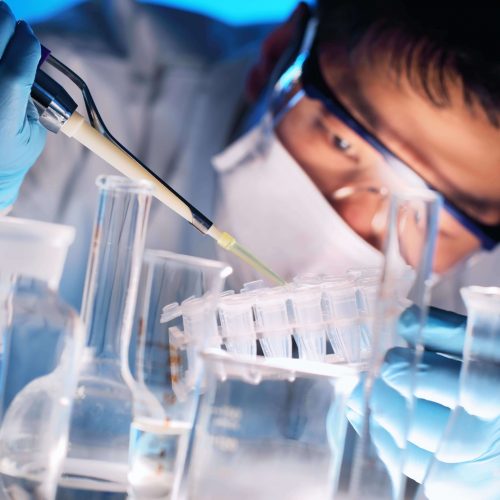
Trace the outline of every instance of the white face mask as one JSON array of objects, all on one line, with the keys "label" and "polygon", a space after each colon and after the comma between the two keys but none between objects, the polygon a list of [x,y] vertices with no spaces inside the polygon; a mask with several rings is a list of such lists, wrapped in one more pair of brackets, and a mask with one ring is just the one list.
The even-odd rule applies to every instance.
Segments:
[{"label": "white face mask", "polygon": [[[274,271],[287,280],[301,273],[314,273],[343,274],[350,268],[383,266],[383,255],[354,232],[334,210],[310,179],[287,151],[273,132],[269,132],[264,119],[260,124],[212,160],[219,175],[219,197],[217,203],[215,222],[220,229],[229,232]],[[253,270],[225,252],[220,258],[230,263],[234,270],[233,286],[239,287],[242,283],[261,278]]]}]

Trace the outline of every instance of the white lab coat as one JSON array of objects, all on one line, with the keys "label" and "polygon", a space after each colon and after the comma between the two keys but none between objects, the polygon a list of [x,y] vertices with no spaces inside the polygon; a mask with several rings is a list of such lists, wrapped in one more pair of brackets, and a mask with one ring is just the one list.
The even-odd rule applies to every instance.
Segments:
[{"label": "white lab coat", "polygon": [[[34,29],[43,42],[57,56],[87,81],[105,121],[114,135],[158,174],[209,217],[213,217],[217,195],[217,179],[210,159],[228,144],[242,108],[242,90],[249,67],[257,56],[261,40],[268,27],[260,26],[234,28],[198,15],[161,6],[137,4],[131,0],[112,0],[83,4]],[[36,165],[27,176],[12,215],[74,225],[78,235],[69,253],[61,287],[61,294],[77,308],[80,304],[97,195],[94,181],[99,174],[115,172],[104,162],[64,135],[49,135],[47,146]],[[147,246],[215,258],[215,248],[211,239],[200,234],[186,222],[155,200],[152,207]],[[499,285],[500,248],[492,254],[477,256],[445,276],[434,290],[433,305],[463,313],[459,287],[469,284]]]}]

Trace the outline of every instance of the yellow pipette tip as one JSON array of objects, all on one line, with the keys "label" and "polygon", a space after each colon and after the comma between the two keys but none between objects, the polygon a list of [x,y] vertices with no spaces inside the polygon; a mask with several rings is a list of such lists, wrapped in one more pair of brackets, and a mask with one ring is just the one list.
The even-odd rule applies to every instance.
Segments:
[{"label": "yellow pipette tip", "polygon": [[218,238],[217,241],[218,245],[227,250],[229,250],[237,243],[235,238],[228,233],[226,232],[222,232]]},{"label": "yellow pipette tip", "polygon": [[246,248],[239,244],[233,236],[226,232],[223,232],[218,235],[217,241],[218,245],[232,253],[248,264],[261,274],[276,284],[281,285],[285,285],[286,281],[281,278],[278,274],[274,273],[271,269],[266,266],[248,251]]}]

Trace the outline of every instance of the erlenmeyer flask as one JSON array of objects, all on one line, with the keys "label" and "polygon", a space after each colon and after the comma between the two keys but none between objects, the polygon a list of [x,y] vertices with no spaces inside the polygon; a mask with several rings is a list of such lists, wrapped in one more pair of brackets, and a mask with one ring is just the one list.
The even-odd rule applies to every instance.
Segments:
[{"label": "erlenmeyer flask", "polygon": [[71,406],[78,372],[79,360],[84,343],[84,330],[77,313],[61,301],[56,292],[68,247],[74,238],[74,231],[71,227],[3,217],[0,221],[0,312],[0,336],[2,342],[1,397],[3,416],[0,432],[0,468],[4,495],[8,498],[25,498],[50,499],[54,497],[62,461],[66,452],[67,436]]},{"label": "erlenmeyer flask", "polygon": [[500,398],[499,394],[500,382],[500,288],[472,286],[460,289],[468,314],[462,366],[460,374],[458,403],[451,415],[439,446],[424,482],[425,496],[431,500],[446,498],[460,498],[490,500],[498,499],[500,494]]},{"label": "erlenmeyer flask", "polygon": [[131,429],[130,449],[129,498],[140,500],[154,498],[175,498],[173,491],[178,487],[187,448],[189,433],[192,427],[197,400],[197,385],[201,372],[200,360],[196,351],[204,346],[207,340],[217,335],[215,300],[223,290],[225,278],[231,273],[231,267],[221,262],[182,255],[164,251],[147,250],[144,257],[130,353],[128,347],[129,342],[124,342],[122,351],[124,359],[123,368],[131,360],[131,369],[123,373],[134,393],[134,417]]},{"label": "erlenmeyer flask", "polygon": [[100,195],[82,305],[82,316],[87,332],[87,341],[75,397],[69,433],[69,447],[58,489],[57,498],[65,499],[70,498],[124,498],[127,487],[127,468],[130,425],[132,420],[132,393],[123,379],[120,358],[121,342],[131,329],[133,318],[147,222],[151,198],[151,185],[145,181],[134,181],[114,176],[104,176],[97,179]]}]

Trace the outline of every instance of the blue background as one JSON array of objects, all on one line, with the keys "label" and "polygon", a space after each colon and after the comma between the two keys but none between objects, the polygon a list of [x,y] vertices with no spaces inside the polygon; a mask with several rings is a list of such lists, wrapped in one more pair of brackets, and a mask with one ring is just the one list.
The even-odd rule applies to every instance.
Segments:
[{"label": "blue background", "polygon": [[[215,17],[227,23],[236,25],[249,22],[278,21],[285,19],[290,13],[298,2],[298,0],[248,0],[244,1],[232,0],[149,0],[149,3],[163,4],[194,11]],[[64,8],[81,2],[81,0],[5,0],[8,5],[12,8],[17,18],[33,21],[41,20]]]}]

